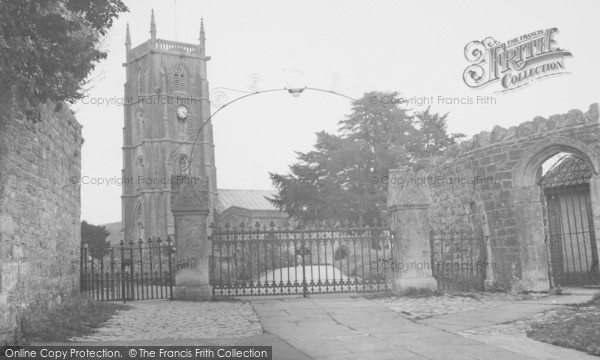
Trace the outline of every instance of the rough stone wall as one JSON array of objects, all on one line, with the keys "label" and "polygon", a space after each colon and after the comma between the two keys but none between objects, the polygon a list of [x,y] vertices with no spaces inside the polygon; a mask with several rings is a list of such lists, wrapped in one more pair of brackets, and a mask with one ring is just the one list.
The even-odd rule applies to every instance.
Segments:
[{"label": "rough stone wall", "polygon": [[522,268],[533,266],[524,262],[543,262],[547,259],[525,259],[522,255],[527,244],[522,241],[523,233],[527,233],[528,223],[523,221],[518,204],[524,202],[534,203],[540,199],[528,199],[515,184],[515,179],[519,176],[517,167],[521,166],[520,161],[539,149],[539,145],[543,143],[551,144],[554,139],[560,139],[561,143],[576,142],[588,146],[596,151],[600,150],[600,132],[599,109],[597,104],[593,104],[586,113],[576,110],[570,110],[567,114],[550,116],[548,120],[539,116],[533,120],[508,129],[497,126],[490,132],[483,132],[464,142],[449,149],[443,157],[434,160],[432,168],[424,174],[416,176],[416,180],[406,179],[390,179],[390,181],[420,181],[431,199],[429,210],[429,224],[432,230],[474,230],[476,234],[482,234],[482,225],[481,221],[484,211],[488,219],[496,280],[506,288],[511,288],[523,277]]},{"label": "rough stone wall", "polygon": [[[0,345],[15,344],[20,336],[18,314],[38,304],[54,304],[79,290],[80,206],[80,189],[77,181],[80,177],[82,130],[71,110],[65,107],[55,113],[55,105],[48,104],[42,107],[41,122],[35,123],[28,121],[18,105],[0,106]],[[7,95],[0,104],[16,104]]]}]

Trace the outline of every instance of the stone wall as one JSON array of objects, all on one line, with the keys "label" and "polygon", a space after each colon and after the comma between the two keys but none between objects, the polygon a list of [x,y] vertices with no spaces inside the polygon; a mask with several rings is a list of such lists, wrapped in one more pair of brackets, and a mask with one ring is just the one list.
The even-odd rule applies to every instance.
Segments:
[{"label": "stone wall", "polygon": [[[389,178],[390,183],[411,181],[419,186],[430,200],[425,231],[471,230],[478,234],[483,234],[482,219],[484,212],[488,220],[495,277],[502,287],[525,290],[543,290],[548,288],[548,275],[540,187],[535,183],[541,174],[541,164],[557,152],[571,152],[589,161],[597,175],[600,150],[600,126],[598,104],[593,104],[586,113],[573,109],[566,114],[551,116],[547,119],[540,117],[507,129],[497,126],[490,132],[483,132],[464,142],[449,149],[444,156],[433,160],[429,170],[419,174],[390,172],[402,177],[398,179]],[[594,218],[598,229],[600,207],[594,206]],[[592,199],[600,189],[592,186]]]},{"label": "stone wall", "polygon": [[[81,128],[70,109],[63,107],[59,112],[54,105],[48,104],[42,107],[40,122],[34,123],[28,121],[18,105],[0,107],[0,345],[15,344],[20,336],[18,314],[40,304],[54,304],[79,290],[80,206],[80,192],[78,181],[80,174],[82,137]],[[7,95],[0,104],[16,104]]]}]

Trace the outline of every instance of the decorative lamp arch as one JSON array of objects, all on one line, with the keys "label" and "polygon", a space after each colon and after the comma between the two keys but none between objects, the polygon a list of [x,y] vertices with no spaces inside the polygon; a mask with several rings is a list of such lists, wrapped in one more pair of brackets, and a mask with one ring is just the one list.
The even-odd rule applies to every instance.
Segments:
[{"label": "decorative lamp arch", "polygon": [[[249,92],[224,104],[220,107],[198,126],[194,126],[194,134],[184,141],[171,152],[171,155],[177,151],[182,145],[191,143],[189,141],[192,140],[191,144],[192,146],[189,158],[193,160],[194,150],[197,141],[205,125],[209,123],[212,118],[228,106],[234,103],[249,97],[261,94],[276,92],[287,92],[295,96],[297,96],[306,90],[327,93],[335,95],[354,101],[357,100],[349,96],[339,93],[335,91],[309,87],[302,88],[280,88],[265,90],[261,90],[253,92]],[[191,167],[189,167],[187,171],[191,171]],[[184,64],[181,65],[185,68]]]}]

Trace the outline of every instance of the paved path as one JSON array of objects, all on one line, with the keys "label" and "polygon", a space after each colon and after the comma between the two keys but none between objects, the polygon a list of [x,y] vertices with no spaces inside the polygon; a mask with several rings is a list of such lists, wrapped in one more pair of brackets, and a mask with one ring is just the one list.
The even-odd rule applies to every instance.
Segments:
[{"label": "paved path", "polygon": [[[590,299],[597,290],[573,289],[573,294],[568,296],[550,297],[543,299],[521,301],[517,303],[508,303],[486,311],[465,313],[461,319],[462,329],[458,334],[473,339],[501,348],[512,350],[536,359],[547,360],[580,359],[598,359],[597,357],[533,340],[526,336],[526,331],[530,322],[529,318],[533,318],[545,311],[554,309],[565,304],[585,302]],[[424,322],[440,328],[447,328],[447,324],[460,319],[449,316],[445,316],[434,319],[429,319]],[[483,326],[476,323],[483,320],[487,321]],[[467,326],[470,321],[471,325]]]},{"label": "paved path", "polygon": [[414,321],[382,303],[354,295],[315,295],[310,298],[270,297],[244,298],[245,302],[210,302],[148,301],[132,302],[133,309],[121,312],[95,335],[76,339],[78,345],[186,345],[191,346],[214,345],[262,345],[273,346],[274,360],[345,359],[408,359],[491,359],[539,360],[598,359],[583,353],[546,344],[529,339],[512,322],[564,304],[587,301],[593,295],[591,291],[587,293],[502,303],[494,307],[432,317]]},{"label": "paved path", "polygon": [[[589,295],[564,296],[509,303],[490,309],[454,314],[413,322],[379,303],[359,297],[335,297],[319,295],[308,299],[299,298],[287,299],[256,299],[251,302],[261,321],[263,328],[267,333],[278,337],[313,359],[376,359],[380,360],[391,359],[515,359],[598,359],[583,353],[550,345],[527,339],[526,343],[515,337],[506,337],[501,341],[485,336],[479,337],[464,333],[474,329],[492,326],[499,323],[515,320],[562,304],[589,300]],[[293,359],[275,354],[274,359]]]}]

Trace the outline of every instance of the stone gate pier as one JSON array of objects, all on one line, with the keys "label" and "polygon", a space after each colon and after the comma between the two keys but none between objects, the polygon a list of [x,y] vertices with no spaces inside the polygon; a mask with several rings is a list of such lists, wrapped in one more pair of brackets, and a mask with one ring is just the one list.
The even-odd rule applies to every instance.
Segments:
[{"label": "stone gate pier", "polygon": [[[172,175],[171,180],[172,191],[171,200],[171,210],[174,216],[175,238],[175,264],[179,265],[174,269],[175,275],[175,285],[173,289],[173,297],[177,300],[197,300],[208,299],[212,297],[212,289],[209,283],[209,257],[211,246],[208,236],[208,226],[207,221],[210,211],[208,178],[183,175]],[[178,266],[182,263],[186,266]]]},{"label": "stone gate pier", "polygon": [[428,211],[430,204],[429,196],[423,190],[420,183],[416,181],[406,181],[406,179],[415,179],[424,177],[426,175],[408,170],[394,169],[389,172],[388,205],[391,216],[391,226],[396,235],[394,245],[394,267],[403,269],[392,273],[393,285],[394,290],[405,290],[409,288],[425,288],[433,290],[437,289],[437,283],[432,274],[431,263],[431,252],[429,240]]}]

